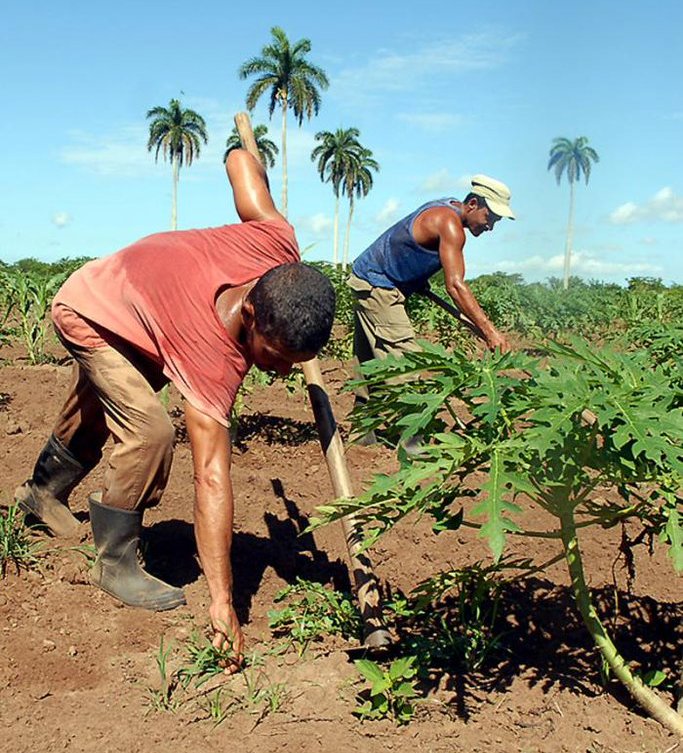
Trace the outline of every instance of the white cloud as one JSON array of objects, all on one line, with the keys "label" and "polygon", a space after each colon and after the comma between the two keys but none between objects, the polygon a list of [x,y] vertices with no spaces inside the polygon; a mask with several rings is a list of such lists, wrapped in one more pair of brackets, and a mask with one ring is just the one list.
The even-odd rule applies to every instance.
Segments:
[{"label": "white cloud", "polygon": [[443,168],[426,177],[418,186],[418,191],[426,193],[441,193],[460,192],[467,190],[471,187],[471,176],[464,175],[457,177],[453,176],[447,168]]},{"label": "white cloud", "polygon": [[422,130],[432,133],[446,132],[455,128],[464,122],[463,115],[443,113],[398,113],[398,119]]},{"label": "white cloud", "polygon": [[[571,274],[588,277],[598,278],[607,277],[626,277],[635,275],[662,273],[662,266],[641,262],[624,262],[606,261],[598,258],[589,251],[577,251],[572,254],[571,263]],[[564,263],[564,254],[559,254],[549,257],[536,255],[519,260],[505,260],[497,262],[493,265],[496,270],[507,272],[530,273],[556,275],[563,273]]]},{"label": "white cloud", "polygon": [[74,131],[70,134],[74,144],[61,148],[60,157],[64,163],[78,166],[101,175],[112,175],[135,176],[151,173],[154,168],[154,158],[146,151],[147,131],[143,125],[123,127],[114,134],[94,135],[81,131]]},{"label": "white cloud", "polygon": [[52,223],[58,228],[62,228],[71,223],[72,218],[67,212],[63,211],[59,211],[54,213],[51,219]]},{"label": "white cloud", "polygon": [[489,33],[467,34],[457,38],[433,39],[417,48],[412,44],[410,52],[382,49],[377,51],[375,56],[361,65],[344,69],[331,82],[330,93],[349,102],[369,99],[378,94],[418,89],[421,82],[437,77],[441,79],[474,70],[496,69],[506,62],[509,51],[519,42],[519,37],[509,33]]},{"label": "white cloud", "polygon": [[333,225],[332,219],[323,213],[316,213],[316,214],[298,218],[295,224],[297,231],[304,231],[319,237],[330,235]]},{"label": "white cloud", "polygon": [[[100,175],[111,176],[136,177],[159,174],[165,167],[170,176],[170,166],[164,163],[163,152],[159,154],[158,162],[155,164],[154,151],[148,153],[147,144],[149,134],[148,122],[124,124],[115,130],[104,133],[93,133],[75,129],[69,135],[72,143],[61,148],[59,156],[63,163],[77,166]],[[202,144],[199,158],[187,169],[182,170],[181,179],[192,179],[208,170],[213,171],[220,168],[226,140],[233,126],[232,113],[238,110],[224,107],[215,99],[182,99],[182,106],[196,111],[205,118],[209,139],[208,144]]]},{"label": "white cloud", "polygon": [[383,206],[373,219],[375,222],[383,227],[387,226],[393,222],[398,216],[398,210],[400,206],[400,202],[394,198],[388,198]]},{"label": "white cloud", "polygon": [[640,205],[630,202],[625,203],[616,208],[610,215],[610,222],[617,225],[630,224],[641,221],[655,221],[671,223],[678,223],[683,222],[683,197],[676,195],[670,187],[664,187],[651,198]]}]

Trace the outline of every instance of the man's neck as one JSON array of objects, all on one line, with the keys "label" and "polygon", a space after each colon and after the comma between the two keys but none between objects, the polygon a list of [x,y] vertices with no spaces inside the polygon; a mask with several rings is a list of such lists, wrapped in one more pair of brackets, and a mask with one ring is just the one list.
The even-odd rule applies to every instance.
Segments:
[{"label": "man's neck", "polygon": [[256,279],[238,287],[231,287],[224,290],[217,297],[215,306],[218,315],[229,335],[238,341],[242,341],[244,323],[242,313],[243,305],[247,296],[256,283]]}]

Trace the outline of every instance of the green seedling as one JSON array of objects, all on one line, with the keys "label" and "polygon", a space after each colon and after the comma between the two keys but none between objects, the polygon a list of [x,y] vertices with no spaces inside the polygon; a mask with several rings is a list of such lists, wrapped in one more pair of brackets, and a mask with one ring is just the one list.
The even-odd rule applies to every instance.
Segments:
[{"label": "green seedling", "polygon": [[246,657],[243,671],[233,676],[221,687],[205,696],[201,694],[200,706],[215,726],[239,712],[247,712],[257,717],[252,729],[271,714],[278,712],[289,697],[289,691],[285,683],[271,683],[262,666],[262,657],[256,653]]},{"label": "green seedling", "polygon": [[395,614],[397,629],[401,635],[401,642],[405,650],[416,655],[421,674],[431,667],[464,669],[474,672],[482,667],[490,655],[498,649],[503,635],[496,631],[504,581],[500,574],[507,567],[524,568],[527,562],[506,560],[486,566],[479,562],[466,569],[455,569],[439,573],[416,586],[408,597],[398,592],[385,606]]},{"label": "green seedling", "polygon": [[362,719],[378,719],[389,718],[397,724],[406,724],[413,718],[415,711],[414,699],[418,696],[415,679],[417,672],[415,656],[397,658],[385,669],[375,662],[363,659],[354,662],[361,675],[370,683],[370,687],[359,695],[360,705],[352,712]]},{"label": "green seedling", "polygon": [[295,584],[285,587],[275,597],[275,602],[288,602],[284,609],[268,611],[269,626],[275,635],[284,636],[296,647],[299,655],[303,654],[311,643],[330,635],[339,635],[345,638],[359,638],[361,626],[360,616],[356,607],[349,595],[332,590],[320,584],[297,578]]},{"label": "green seedling", "polygon": [[226,666],[234,660],[234,654],[231,647],[224,649],[215,648],[209,639],[200,637],[197,633],[192,633],[186,645],[187,658],[189,663],[181,667],[176,674],[181,685],[185,690],[192,682],[197,689],[214,677],[223,673]]},{"label": "green seedling", "polygon": [[41,543],[34,540],[31,529],[25,525],[23,514],[16,505],[11,505],[0,517],[0,576],[5,577],[8,567],[12,565],[18,574],[21,569],[31,569],[37,565],[42,548]]},{"label": "green seedling", "polygon": [[169,657],[172,652],[172,644],[165,648],[163,636],[160,642],[159,649],[155,658],[156,663],[160,678],[160,688],[156,689],[148,688],[150,708],[155,711],[174,712],[179,708],[181,701],[176,698],[174,694],[178,686],[178,682],[174,674],[169,672],[168,663]]}]

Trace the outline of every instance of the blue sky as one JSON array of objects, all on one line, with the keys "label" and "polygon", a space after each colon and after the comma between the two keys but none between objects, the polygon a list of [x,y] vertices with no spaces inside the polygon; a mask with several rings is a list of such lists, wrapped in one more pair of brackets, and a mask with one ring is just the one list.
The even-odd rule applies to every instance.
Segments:
[{"label": "blue sky", "polygon": [[[472,3],[302,2],[233,5],[206,0],[196,6],[171,1],[53,2],[26,0],[5,5],[0,26],[0,68],[3,86],[0,138],[5,150],[0,168],[0,259],[8,263],[30,255],[43,260],[108,254],[145,235],[170,227],[171,167],[146,151],[148,109],[176,97],[206,118],[210,141],[192,167],[180,171],[179,228],[210,226],[237,221],[221,158],[234,113],[243,109],[247,83],[238,79],[237,68],[270,40],[270,27],[280,25],[293,41],[307,36],[312,42],[311,60],[324,68],[331,80],[318,117],[298,128],[289,120],[290,217],[308,259],[332,259],[333,196],[329,186],[321,184],[310,157],[316,131],[356,126],[382,167],[371,194],[357,204],[351,238],[352,258],[389,225],[425,201],[443,195],[463,197],[469,176],[482,171],[509,184],[517,222],[502,221],[493,233],[467,240],[467,276],[496,271],[521,272],[528,281],[560,276],[570,191],[546,170],[552,138],[586,136],[600,155],[588,185],[577,186],[574,274],[622,283],[631,276],[656,276],[668,283],[683,283],[683,58],[680,39],[683,3],[667,0],[652,9],[638,3],[575,0],[571,4],[529,1]],[[280,163],[270,172],[273,194],[280,198]],[[280,142],[280,118],[269,123],[271,139]],[[253,120],[268,123],[265,107],[257,107]]]}]

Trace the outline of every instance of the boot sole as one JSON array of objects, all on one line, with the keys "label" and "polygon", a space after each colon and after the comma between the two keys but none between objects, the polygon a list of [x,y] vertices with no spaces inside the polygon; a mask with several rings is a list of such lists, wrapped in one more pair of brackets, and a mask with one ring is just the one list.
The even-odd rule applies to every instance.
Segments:
[{"label": "boot sole", "polygon": [[44,524],[54,536],[67,538],[76,535],[80,529],[81,525],[66,506],[54,498],[45,494],[41,495],[37,490],[33,489],[27,484],[23,484],[14,492],[14,498],[18,506],[24,513],[32,515]]}]

